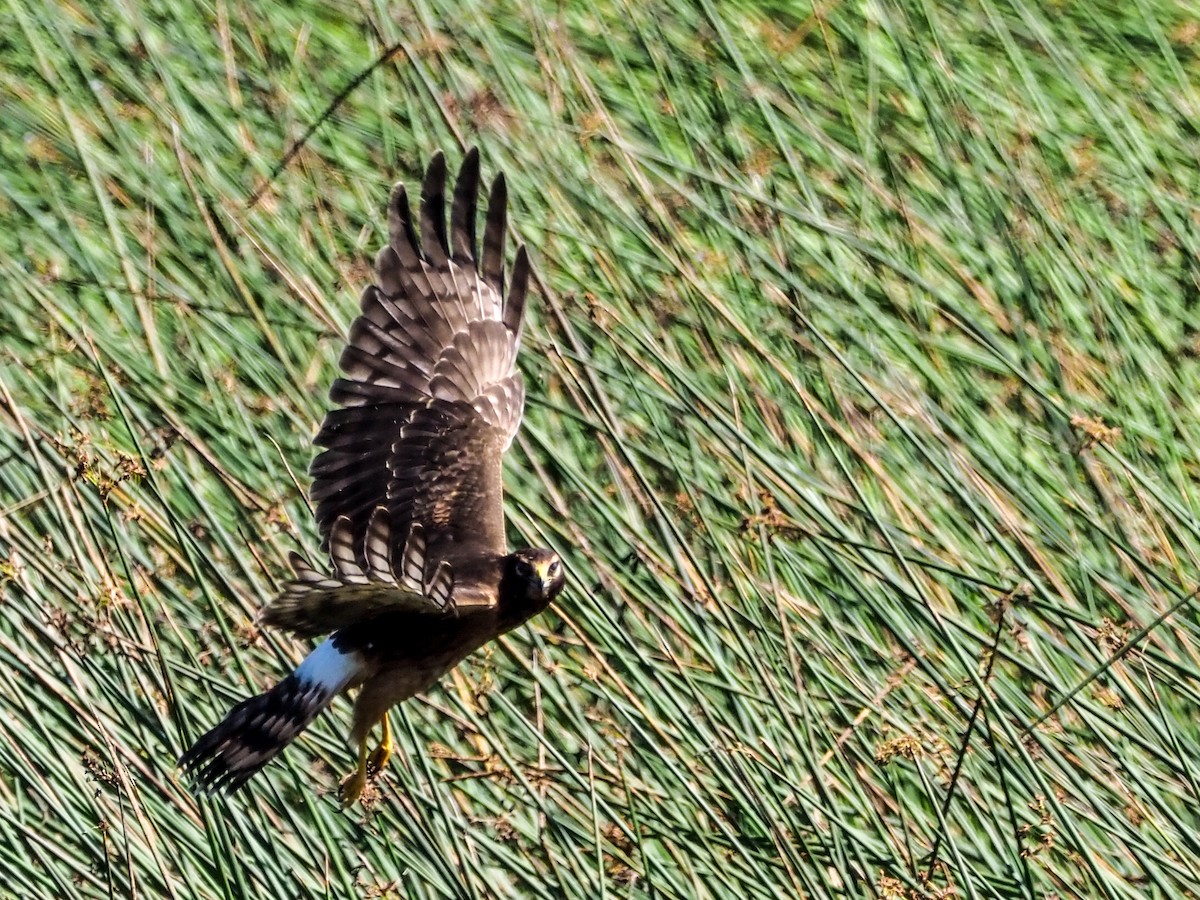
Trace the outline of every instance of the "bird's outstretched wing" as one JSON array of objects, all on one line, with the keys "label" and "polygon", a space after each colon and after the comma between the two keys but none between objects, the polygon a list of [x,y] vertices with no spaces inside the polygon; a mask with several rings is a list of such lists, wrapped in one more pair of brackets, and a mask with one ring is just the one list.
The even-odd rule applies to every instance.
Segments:
[{"label": "bird's outstretched wing", "polygon": [[[425,585],[441,568],[506,553],[500,461],[521,422],[525,390],[516,363],[530,269],[524,246],[518,248],[506,285],[504,258],[507,192],[503,175],[492,182],[481,249],[477,249],[476,224],[480,174],[479,153],[468,151],[455,184],[447,228],[445,157],[439,152],[428,165],[422,190],[418,231],[412,221],[405,186],[397,184],[389,202],[389,240],[376,259],[377,283],[365,291],[340,362],[344,376],[336,380],[329,395],[336,406],[326,416],[315,443],[324,449],[311,465],[317,523],[336,570],[314,590],[312,576],[297,567],[297,577],[267,610],[265,620],[308,634],[343,626],[355,599],[381,596],[347,579],[337,556],[368,573],[372,523],[386,513],[389,558],[399,561],[414,527],[424,535]],[[308,602],[319,596],[327,598],[342,590],[338,616],[325,603]]]}]

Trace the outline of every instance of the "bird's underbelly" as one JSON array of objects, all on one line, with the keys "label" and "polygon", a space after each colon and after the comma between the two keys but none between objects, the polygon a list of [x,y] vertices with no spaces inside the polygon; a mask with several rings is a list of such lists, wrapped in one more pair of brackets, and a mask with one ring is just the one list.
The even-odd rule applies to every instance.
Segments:
[{"label": "bird's underbelly", "polygon": [[380,695],[381,700],[386,700],[386,705],[390,707],[428,689],[466,657],[469,651],[451,656],[444,656],[422,660],[418,663],[403,663],[384,666],[375,677],[364,685],[364,690],[370,688],[372,692]]},{"label": "bird's underbelly", "polygon": [[442,648],[438,651],[398,658],[381,655],[374,672],[364,680],[355,701],[352,735],[360,740],[392,707],[431,687],[482,643],[482,640],[462,640]]}]

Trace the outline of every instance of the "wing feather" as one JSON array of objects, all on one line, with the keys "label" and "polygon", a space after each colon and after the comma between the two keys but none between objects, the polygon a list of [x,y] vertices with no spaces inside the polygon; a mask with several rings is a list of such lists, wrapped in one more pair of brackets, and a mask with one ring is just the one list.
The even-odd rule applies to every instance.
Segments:
[{"label": "wing feather", "polygon": [[335,521],[330,534],[330,555],[336,577],[345,583],[356,584],[364,584],[369,580],[356,558],[352,521],[347,516],[340,516]]},{"label": "wing feather", "polygon": [[419,524],[413,523],[410,528],[409,534],[405,542],[399,575],[401,584],[414,591],[422,591],[424,587],[425,565],[425,544],[423,530]]},{"label": "wing feather", "polygon": [[493,182],[489,197],[488,208],[488,217],[485,227],[481,272],[484,280],[499,297],[504,294],[504,246],[507,223],[506,219],[507,189],[503,174],[499,174]]},{"label": "wing feather", "polygon": [[390,515],[384,506],[374,508],[370,518],[364,544],[364,558],[368,577],[373,581],[388,584],[397,584],[392,565],[392,548],[390,522]]},{"label": "wing feather", "polygon": [[467,153],[461,166],[455,188],[451,217],[452,259],[465,270],[473,268],[476,250],[476,220],[480,173],[480,157],[477,148],[471,148]]},{"label": "wing feather", "polygon": [[400,182],[395,185],[389,198],[388,217],[389,247],[395,252],[400,248],[411,248],[415,250],[420,244],[412,221],[411,208],[404,183]]},{"label": "wing feather", "polygon": [[445,184],[447,169],[445,155],[438,150],[431,159],[427,167],[422,190],[421,207],[421,248],[433,271],[439,279],[446,279],[449,275],[445,209]]},{"label": "wing feather", "polygon": [[454,579],[450,564],[442,560],[433,576],[425,585],[425,594],[431,603],[440,609],[448,610],[452,608]]},{"label": "wing feather", "polygon": [[505,302],[503,317],[504,326],[516,337],[517,344],[519,344],[530,273],[530,265],[526,248],[522,245],[517,249],[511,277],[511,286]]}]

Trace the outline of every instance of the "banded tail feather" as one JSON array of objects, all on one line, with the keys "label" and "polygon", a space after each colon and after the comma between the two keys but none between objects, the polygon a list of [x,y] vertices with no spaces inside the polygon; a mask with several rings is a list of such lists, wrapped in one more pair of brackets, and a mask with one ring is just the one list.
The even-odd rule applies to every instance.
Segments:
[{"label": "banded tail feather", "polygon": [[200,738],[180,759],[178,764],[196,793],[232,793],[237,791],[305,729],[336,695],[362,677],[362,659],[358,653],[340,651],[331,637],[317,647],[290,675],[267,691],[243,701],[231,710],[221,722]]}]

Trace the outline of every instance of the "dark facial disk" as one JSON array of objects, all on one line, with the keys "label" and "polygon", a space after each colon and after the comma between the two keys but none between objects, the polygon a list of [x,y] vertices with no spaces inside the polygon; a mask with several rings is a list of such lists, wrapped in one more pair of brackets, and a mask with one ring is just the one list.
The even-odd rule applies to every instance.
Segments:
[{"label": "dark facial disk", "polygon": [[518,551],[510,555],[505,575],[506,587],[505,594],[515,600],[519,599],[536,607],[536,612],[546,607],[562,589],[565,581],[565,573],[559,555],[550,549],[533,548]]}]

